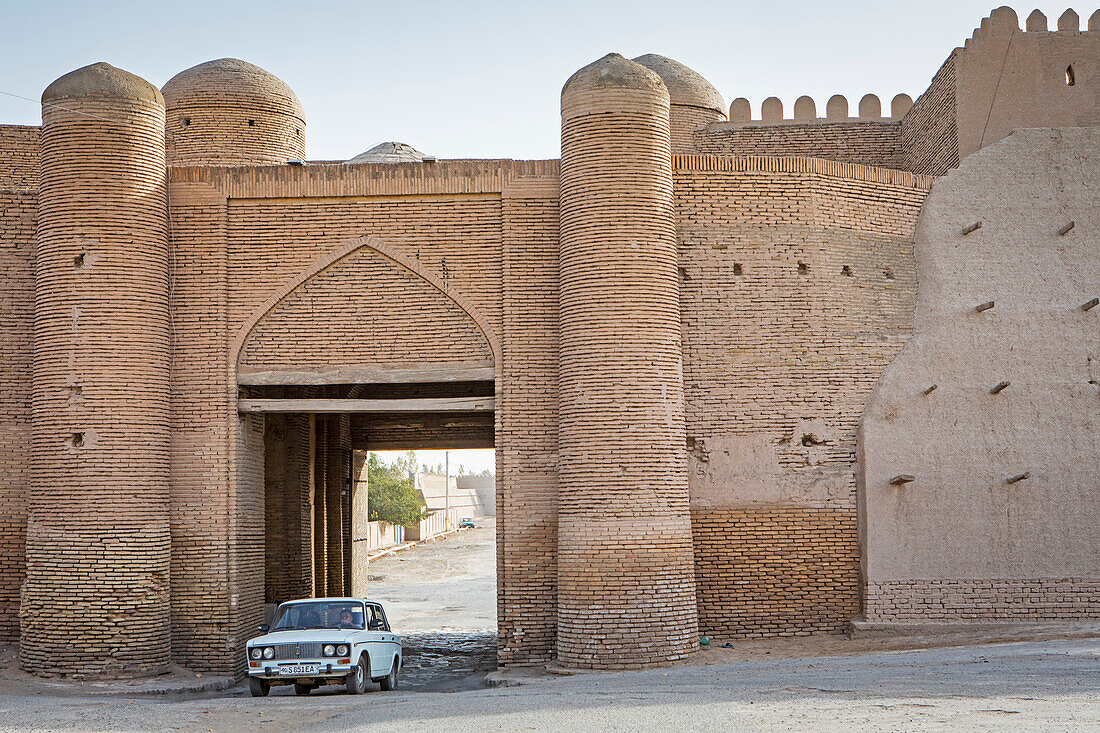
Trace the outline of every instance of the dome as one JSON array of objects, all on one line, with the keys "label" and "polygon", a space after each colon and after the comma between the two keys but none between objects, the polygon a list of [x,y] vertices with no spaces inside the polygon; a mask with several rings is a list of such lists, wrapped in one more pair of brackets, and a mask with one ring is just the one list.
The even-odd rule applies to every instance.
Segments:
[{"label": "dome", "polygon": [[383,142],[345,162],[347,164],[374,163],[393,163],[422,162],[425,156],[413,147],[401,142]]},{"label": "dome", "polygon": [[241,60],[228,58],[203,63],[181,72],[168,81],[162,89],[165,101],[167,158],[170,165],[261,165],[284,164],[290,160],[301,160],[305,158],[304,113],[297,97],[286,83],[263,69]]},{"label": "dome", "polygon": [[633,61],[655,72],[663,81],[669,92],[671,104],[696,107],[718,111],[725,117],[726,106],[722,97],[714,87],[702,76],[688,67],[676,61],[657,54],[646,54],[633,59]]},{"label": "dome", "polygon": [[47,103],[56,99],[92,96],[105,96],[134,99],[156,104],[163,105],[164,101],[159,90],[153,85],[140,77],[102,62],[98,62],[73,71],[59,78],[49,85],[42,95],[42,102]]},{"label": "dome", "polygon": [[649,90],[663,95],[667,93],[659,76],[643,66],[628,60],[616,53],[611,53],[577,71],[570,78],[563,87],[562,94],[563,98],[568,94],[596,88],[616,87]]},{"label": "dome", "polygon": [[291,88],[279,78],[259,67],[238,59],[224,58],[200,64],[177,74],[165,84],[162,90],[166,104],[169,108],[196,102],[208,107],[220,102],[232,106],[246,106],[252,108],[264,108],[290,115],[304,121],[304,113],[297,97]]}]

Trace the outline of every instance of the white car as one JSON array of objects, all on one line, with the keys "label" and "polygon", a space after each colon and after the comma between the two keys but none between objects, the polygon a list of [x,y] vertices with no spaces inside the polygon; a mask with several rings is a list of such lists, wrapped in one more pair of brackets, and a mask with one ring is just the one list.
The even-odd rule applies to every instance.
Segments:
[{"label": "white car", "polygon": [[313,688],[328,684],[344,684],[351,695],[364,692],[369,681],[379,682],[383,691],[396,689],[402,662],[402,642],[391,630],[381,604],[367,600],[351,597],[303,599],[283,603],[277,608],[271,627],[261,626],[259,631],[267,633],[250,640],[246,647],[250,693],[254,696],[267,696],[272,685],[293,684],[297,695],[308,695]]}]

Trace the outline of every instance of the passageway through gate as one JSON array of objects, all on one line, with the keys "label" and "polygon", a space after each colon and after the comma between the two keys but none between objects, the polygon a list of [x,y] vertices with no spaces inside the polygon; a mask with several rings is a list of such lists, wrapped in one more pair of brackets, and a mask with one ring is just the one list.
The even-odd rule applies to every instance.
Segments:
[{"label": "passageway through gate", "polygon": [[[395,631],[405,638],[405,688],[439,689],[472,684],[468,679],[496,666],[495,476],[440,478],[424,464],[403,465],[404,479],[421,499],[428,516],[403,526],[371,519],[369,512],[371,454],[376,455],[375,466],[393,464],[393,457],[409,451],[476,450],[494,452],[494,382],[487,378],[429,382],[376,382],[322,385],[289,384],[244,386],[239,400],[241,413],[262,413],[264,434],[264,602],[269,617],[278,603],[300,597],[363,596],[384,603]],[[447,601],[470,593],[486,596],[475,600],[479,613],[466,613],[466,604]],[[474,519],[474,529],[458,528],[464,518]]]}]

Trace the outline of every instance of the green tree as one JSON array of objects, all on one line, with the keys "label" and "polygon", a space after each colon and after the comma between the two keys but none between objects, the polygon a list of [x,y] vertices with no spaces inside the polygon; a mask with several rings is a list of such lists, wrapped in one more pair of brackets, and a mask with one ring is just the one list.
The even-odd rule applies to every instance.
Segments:
[{"label": "green tree", "polygon": [[431,513],[426,510],[419,494],[415,489],[410,472],[416,465],[415,453],[411,451],[404,457],[399,458],[395,464],[387,465],[378,460],[376,454],[371,453],[368,459],[368,519],[401,526],[417,523]]}]

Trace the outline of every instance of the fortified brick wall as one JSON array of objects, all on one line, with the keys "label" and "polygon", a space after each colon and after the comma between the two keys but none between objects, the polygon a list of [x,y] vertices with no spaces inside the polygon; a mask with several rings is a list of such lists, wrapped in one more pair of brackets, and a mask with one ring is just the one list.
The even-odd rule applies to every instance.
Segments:
[{"label": "fortified brick wall", "polygon": [[716,123],[696,131],[694,137],[694,148],[697,153],[737,157],[754,156],[802,156],[897,169],[905,169],[905,152],[901,145],[899,123],[893,120],[871,121],[837,121],[788,122],[774,125],[756,123],[749,125],[731,122]]},{"label": "fortified brick wall", "polygon": [[915,283],[911,256],[913,226],[929,186],[926,178],[898,172],[807,159],[724,159],[677,156],[675,185],[680,261],[688,452],[700,630],[720,638],[840,631],[860,609],[859,556],[855,493],[855,438],[857,423],[874,383],[909,337]]},{"label": "fortified brick wall", "polygon": [[1100,130],[1091,127],[1020,131],[966,158],[958,169],[937,180],[917,226],[915,252],[919,281],[912,339],[885,372],[862,419],[860,450],[867,621],[888,623],[981,620],[1049,620],[1100,617],[1099,496],[1097,489],[1097,406],[1100,393],[1100,266],[1097,261]]},{"label": "fortified brick wall", "polygon": [[953,51],[934,77],[929,88],[915,102],[900,124],[901,146],[904,152],[904,164],[899,167],[918,173],[936,176],[943,175],[959,165],[959,148],[956,112],[956,58],[959,51]]}]

